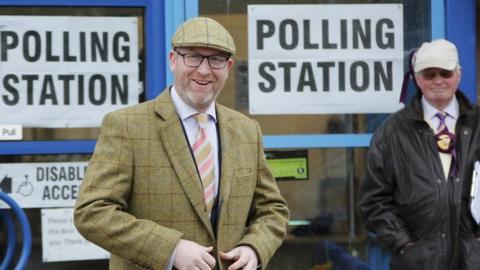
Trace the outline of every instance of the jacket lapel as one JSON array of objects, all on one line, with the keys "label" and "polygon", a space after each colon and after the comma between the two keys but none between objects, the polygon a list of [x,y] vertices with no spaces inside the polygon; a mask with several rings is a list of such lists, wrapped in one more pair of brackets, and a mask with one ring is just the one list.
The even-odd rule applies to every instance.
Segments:
[{"label": "jacket lapel", "polygon": [[155,112],[164,120],[161,124],[160,133],[161,140],[168,156],[171,162],[188,199],[212,237],[214,237],[212,227],[208,216],[204,211],[206,207],[203,197],[203,190],[187,140],[184,135],[184,132],[181,123],[170,95],[169,89],[167,87],[157,99],[155,103]]},{"label": "jacket lapel", "polygon": [[[221,146],[221,155],[222,159],[221,164],[221,176],[219,180],[220,182],[220,201],[221,205],[225,205],[228,201],[230,193],[232,181],[234,178],[234,170],[236,161],[235,154],[239,152],[235,148],[238,144],[234,142],[236,137],[235,133],[235,129],[230,125],[231,123],[230,114],[222,106],[218,105],[217,108],[217,115],[219,123]],[[222,209],[220,209],[220,217],[225,215],[222,215]]]}]

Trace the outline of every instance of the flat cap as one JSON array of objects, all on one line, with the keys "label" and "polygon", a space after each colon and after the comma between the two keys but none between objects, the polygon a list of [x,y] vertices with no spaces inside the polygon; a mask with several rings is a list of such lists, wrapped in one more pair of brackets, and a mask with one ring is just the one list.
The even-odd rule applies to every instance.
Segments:
[{"label": "flat cap", "polygon": [[226,52],[233,55],[236,51],[234,41],[230,33],[219,23],[211,18],[203,17],[195,17],[185,22],[179,26],[171,40],[173,48],[180,47],[204,47],[211,48]]}]

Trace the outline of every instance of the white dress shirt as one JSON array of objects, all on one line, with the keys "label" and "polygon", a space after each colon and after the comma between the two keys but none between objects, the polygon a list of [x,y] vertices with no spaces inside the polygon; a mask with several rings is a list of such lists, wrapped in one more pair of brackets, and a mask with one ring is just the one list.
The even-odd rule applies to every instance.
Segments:
[{"label": "white dress shirt", "polygon": [[[436,115],[439,111],[438,109],[429,104],[425,97],[422,97],[422,104],[424,115],[424,119],[429,125],[436,135],[437,129],[440,123],[440,119]],[[457,99],[453,98],[446,108],[442,111],[448,114],[445,119],[445,123],[449,131],[453,134],[455,134],[455,127],[459,114],[459,105]],[[443,169],[445,177],[448,180],[449,171],[451,163],[452,158],[452,154],[443,153],[439,152],[439,154]]]}]

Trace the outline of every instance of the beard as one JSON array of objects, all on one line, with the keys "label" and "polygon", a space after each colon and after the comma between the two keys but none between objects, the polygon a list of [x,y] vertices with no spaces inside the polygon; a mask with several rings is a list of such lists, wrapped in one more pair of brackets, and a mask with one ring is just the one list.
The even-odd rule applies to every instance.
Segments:
[{"label": "beard", "polygon": [[205,93],[206,92],[194,92],[193,90],[189,89],[187,90],[182,90],[179,94],[183,101],[189,105],[190,106],[198,110],[206,110],[214,101],[218,95],[220,91],[213,90]]}]

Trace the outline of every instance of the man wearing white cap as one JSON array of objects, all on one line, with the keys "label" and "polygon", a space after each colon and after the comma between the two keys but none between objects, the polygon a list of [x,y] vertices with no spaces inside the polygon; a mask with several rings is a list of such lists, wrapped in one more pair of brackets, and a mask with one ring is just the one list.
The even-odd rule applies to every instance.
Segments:
[{"label": "man wearing white cap", "polygon": [[462,76],[456,46],[443,38],[430,42],[423,43],[413,58],[414,77],[419,89],[411,104],[390,116],[375,132],[367,156],[367,172],[361,191],[360,209],[364,217],[367,229],[374,234],[381,245],[392,252],[391,270],[413,269],[418,270],[467,270],[480,269],[480,235],[479,226],[473,217],[469,207],[474,162],[480,158],[480,117],[479,108],[471,104],[458,88]]},{"label": "man wearing white cap", "polygon": [[74,214],[76,227],[85,238],[111,252],[110,270],[154,269],[205,270],[264,269],[286,235],[289,211],[265,159],[261,130],[257,122],[214,101],[224,86],[233,63],[232,56],[236,50],[232,36],[221,24],[211,18],[197,17],[184,22],[177,30],[172,39],[172,49],[169,54],[170,68],[174,75],[174,84],[163,91],[157,98],[107,115],[102,125],[101,133],[80,190]]}]

